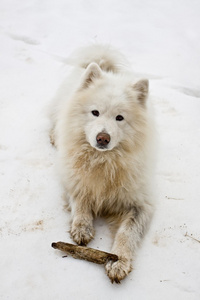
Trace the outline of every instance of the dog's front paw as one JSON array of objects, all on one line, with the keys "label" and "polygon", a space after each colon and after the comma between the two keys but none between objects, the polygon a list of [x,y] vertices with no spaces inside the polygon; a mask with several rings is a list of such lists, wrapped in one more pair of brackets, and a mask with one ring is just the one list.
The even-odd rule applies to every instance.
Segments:
[{"label": "dog's front paw", "polygon": [[129,260],[125,258],[122,258],[115,262],[110,261],[105,265],[106,272],[112,283],[114,282],[117,283],[121,283],[119,282],[123,279],[131,272],[132,268],[130,260]]},{"label": "dog's front paw", "polygon": [[72,239],[79,245],[81,245],[85,246],[94,238],[94,234],[95,232],[93,226],[87,223],[80,222],[78,223],[72,224],[71,231],[70,231]]}]

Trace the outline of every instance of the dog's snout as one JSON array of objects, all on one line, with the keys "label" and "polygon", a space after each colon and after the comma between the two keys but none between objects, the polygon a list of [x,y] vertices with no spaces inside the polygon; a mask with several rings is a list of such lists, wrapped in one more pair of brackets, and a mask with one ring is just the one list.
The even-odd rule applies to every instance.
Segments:
[{"label": "dog's snout", "polygon": [[109,144],[110,140],[110,135],[104,132],[100,132],[97,136],[96,138],[98,145],[103,146],[107,146],[105,145]]}]

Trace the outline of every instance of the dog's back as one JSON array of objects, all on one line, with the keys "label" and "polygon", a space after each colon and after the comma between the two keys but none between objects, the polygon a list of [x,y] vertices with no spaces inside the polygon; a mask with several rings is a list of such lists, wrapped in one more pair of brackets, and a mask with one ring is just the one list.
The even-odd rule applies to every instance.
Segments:
[{"label": "dog's back", "polygon": [[68,64],[86,69],[91,62],[94,62],[98,64],[103,71],[116,73],[125,71],[125,69],[127,69],[129,64],[125,57],[116,49],[113,47],[109,45],[94,44],[89,46],[80,48],[71,55],[66,61]]}]

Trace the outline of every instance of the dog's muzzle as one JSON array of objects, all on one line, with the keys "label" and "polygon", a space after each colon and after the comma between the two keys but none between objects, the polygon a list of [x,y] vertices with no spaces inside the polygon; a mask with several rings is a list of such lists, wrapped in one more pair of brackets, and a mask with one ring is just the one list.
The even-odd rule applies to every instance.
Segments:
[{"label": "dog's muzzle", "polygon": [[102,149],[106,149],[111,139],[110,135],[109,134],[104,132],[100,132],[96,137],[97,145],[98,148]]}]

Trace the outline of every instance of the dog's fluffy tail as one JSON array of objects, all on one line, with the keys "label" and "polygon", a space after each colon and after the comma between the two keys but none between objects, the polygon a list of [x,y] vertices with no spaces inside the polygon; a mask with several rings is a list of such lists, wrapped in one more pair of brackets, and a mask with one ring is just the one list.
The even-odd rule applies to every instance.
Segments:
[{"label": "dog's fluffy tail", "polygon": [[120,69],[120,73],[124,68],[128,68],[129,63],[128,62],[120,52],[111,46],[109,45],[104,45],[97,44],[86,47],[84,47],[80,48],[71,55],[66,61],[66,63],[75,66],[83,68],[87,68],[88,65],[93,62],[97,63],[101,68],[103,70],[107,72],[111,71],[112,72],[117,73]]}]

